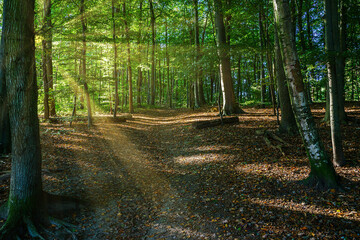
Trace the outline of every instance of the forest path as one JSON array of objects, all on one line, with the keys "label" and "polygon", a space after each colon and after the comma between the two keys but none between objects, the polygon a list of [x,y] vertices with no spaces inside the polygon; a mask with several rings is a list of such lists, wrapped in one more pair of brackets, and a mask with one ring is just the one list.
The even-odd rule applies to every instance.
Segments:
[{"label": "forest path", "polygon": [[[300,138],[282,136],[287,142],[291,142],[293,146],[284,148],[285,156],[266,145],[263,138],[255,133],[258,129],[271,131],[277,129],[276,118],[271,115],[271,109],[261,110],[247,108],[247,115],[240,115],[240,123],[197,130],[190,125],[193,121],[218,118],[215,113],[198,110],[142,110],[133,115],[133,119],[123,123],[109,121],[109,117],[103,122],[96,121],[94,127],[89,130],[84,122],[75,122],[72,128],[63,123],[42,125],[42,132],[44,159],[44,169],[58,170],[44,176],[45,190],[60,195],[68,195],[86,200],[91,205],[67,221],[79,223],[80,227],[78,237],[85,240],[120,239],[274,239],[312,237],[319,239],[356,239],[360,237],[360,207],[357,200],[360,193],[359,163],[358,132],[360,121],[345,127],[345,138],[346,154],[353,165],[337,169],[338,173],[350,180],[344,183],[345,188],[352,191],[338,194],[332,191],[320,192],[301,187],[294,181],[306,178],[309,172],[308,163]],[[321,136],[327,136],[328,129],[321,124]],[[360,116],[360,110],[353,113],[354,117]],[[329,146],[331,140],[324,142]]]},{"label": "forest path", "polygon": [[[89,178],[87,185],[91,185],[91,182],[101,182],[102,187],[93,189],[88,199],[92,204],[95,211],[91,221],[83,227],[95,230],[86,233],[84,239],[95,239],[102,236],[111,239],[134,239],[138,238],[147,239],[215,239],[218,228],[217,224],[208,223],[197,214],[190,213],[187,206],[187,199],[180,196],[179,191],[184,192],[184,180],[190,187],[191,191],[199,191],[197,184],[190,182],[196,179],[177,169],[171,156],[176,154],[179,142],[176,136],[182,125],[189,123],[184,118],[191,119],[187,113],[183,119],[176,113],[158,111],[149,113],[135,114],[132,120],[122,124],[108,122],[95,124],[93,132],[98,136],[93,144],[102,149],[106,158],[95,164],[108,171],[96,173],[100,179]],[[163,151],[167,152],[165,158],[159,155]],[[125,215],[131,211],[131,218]],[[96,234],[96,228],[102,229]],[[77,156],[79,160],[85,156]],[[88,178],[89,174],[85,174],[84,178]],[[103,176],[110,175],[111,179]],[[118,186],[118,190],[113,186]]]}]

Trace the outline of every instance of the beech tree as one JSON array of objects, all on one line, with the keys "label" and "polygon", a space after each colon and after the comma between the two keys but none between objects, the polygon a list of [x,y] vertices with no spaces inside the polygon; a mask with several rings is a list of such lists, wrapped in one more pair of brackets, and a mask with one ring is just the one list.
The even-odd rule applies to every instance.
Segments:
[{"label": "beech tree", "polygon": [[277,32],[277,27],[275,23],[275,34],[274,32],[275,40],[275,69],[277,81],[279,98],[280,105],[281,111],[281,118],[279,126],[279,131],[292,135],[298,133],[298,129],[296,123],[293,111],[292,110],[290,98],[288,88],[288,84],[285,73],[283,63],[283,58],[282,60],[280,45]]},{"label": "beech tree", "polygon": [[333,155],[333,164],[336,166],[341,166],[345,164],[345,160],[343,151],[341,135],[340,118],[340,109],[341,104],[338,102],[341,102],[340,98],[342,84],[339,84],[339,80],[337,72],[339,68],[336,61],[336,57],[339,53],[339,46],[338,15],[337,0],[325,0],[325,28],[326,44],[325,44],[327,55],[327,64],[329,92],[329,106],[331,134]]},{"label": "beech tree", "polygon": [[300,63],[298,57],[295,44],[295,39],[292,33],[292,26],[290,10],[288,1],[280,0],[274,0],[273,4],[276,23],[278,27],[278,32],[285,64],[286,74],[289,84],[289,89],[291,96],[292,106],[296,119],[310,163],[311,171],[309,176],[305,181],[306,184],[320,188],[339,188],[338,178],[334,168],[328,156],[322,143],[315,125],[310,109],[306,92],[305,91],[304,84],[302,76]]},{"label": "beech tree", "polygon": [[220,70],[221,88],[223,99],[223,115],[229,115],[239,113],[243,113],[243,110],[239,106],[236,101],[234,92],[234,88],[232,80],[230,59],[229,52],[229,47],[227,42],[224,21],[222,5],[221,0],[215,0],[215,19],[217,42],[218,48],[218,52],[220,63]]}]

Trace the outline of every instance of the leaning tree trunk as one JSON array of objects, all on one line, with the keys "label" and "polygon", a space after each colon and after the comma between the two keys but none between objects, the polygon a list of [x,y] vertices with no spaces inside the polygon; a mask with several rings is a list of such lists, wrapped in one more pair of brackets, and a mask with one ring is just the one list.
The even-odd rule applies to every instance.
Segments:
[{"label": "leaning tree trunk", "polygon": [[274,35],[275,43],[275,67],[278,89],[279,99],[281,111],[281,118],[279,128],[279,132],[287,133],[288,134],[293,135],[298,133],[298,129],[296,123],[293,111],[292,110],[287,81],[283,65],[283,58],[282,60],[280,45],[277,32],[277,27],[275,23],[275,31]]},{"label": "leaning tree trunk", "polygon": [[226,36],[222,10],[221,0],[215,0],[215,23],[217,31],[216,32],[218,49],[218,53],[220,61],[220,70],[221,84],[223,99],[223,115],[229,115],[239,113],[243,113],[243,111],[236,102],[231,74],[231,68],[229,52],[228,45],[226,41]]},{"label": "leaning tree trunk", "polygon": [[3,16],[4,58],[7,98],[8,98],[12,146],[12,162],[9,199],[7,206],[7,218],[6,222],[1,229],[1,239],[8,239],[15,236],[14,232],[20,224],[39,221],[42,211],[42,205],[40,201],[42,194],[41,167],[41,155],[38,118],[37,113],[37,90],[35,62],[34,0],[4,0],[4,7]]},{"label": "leaning tree trunk", "polygon": [[337,175],[321,141],[312,116],[304,86],[299,59],[297,55],[294,36],[292,34],[292,27],[290,11],[288,1],[280,0],[274,0],[273,4],[276,22],[285,63],[286,73],[289,83],[289,87],[293,110],[295,114],[296,120],[300,130],[305,148],[310,162],[311,172],[305,183],[318,188],[338,188],[339,184]]},{"label": "leaning tree trunk", "polygon": [[332,141],[333,159],[333,164],[336,166],[341,166],[345,164],[345,160],[343,151],[341,134],[340,119],[339,120],[340,108],[339,104],[340,100],[339,93],[340,92],[337,75],[337,70],[336,56],[339,52],[338,43],[336,42],[339,38],[338,25],[337,0],[325,0],[325,16],[326,42],[327,62],[329,94],[329,101],[331,137]]}]

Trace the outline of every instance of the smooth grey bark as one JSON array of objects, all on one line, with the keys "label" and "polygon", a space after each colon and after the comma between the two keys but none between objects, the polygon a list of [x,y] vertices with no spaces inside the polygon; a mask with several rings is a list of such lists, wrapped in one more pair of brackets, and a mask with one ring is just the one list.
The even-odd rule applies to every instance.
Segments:
[{"label": "smooth grey bark", "polygon": [[231,68],[229,52],[229,47],[226,40],[225,26],[224,25],[221,0],[215,0],[215,19],[217,42],[218,54],[220,61],[220,71],[221,89],[223,97],[223,114],[228,115],[240,113],[244,112],[239,106],[236,100],[234,92],[234,88],[231,75]]},{"label": "smooth grey bark", "polygon": [[280,45],[277,32],[277,27],[275,23],[275,31],[274,35],[275,45],[275,69],[278,89],[279,99],[281,111],[281,118],[279,128],[279,132],[285,133],[290,135],[294,135],[299,133],[294,114],[292,108],[289,94],[288,85],[284,69],[282,55],[281,57],[281,52]]},{"label": "smooth grey bark", "polygon": [[325,47],[327,55],[327,65],[329,89],[329,103],[330,123],[332,144],[333,154],[333,164],[336,166],[341,166],[345,164],[345,159],[343,151],[342,140],[341,136],[340,115],[340,95],[339,97],[340,92],[339,88],[341,84],[338,84],[339,79],[337,74],[338,66],[336,59],[339,52],[339,46],[337,42],[335,42],[339,40],[338,24],[337,11],[338,10],[337,6],[338,0],[324,0],[325,6],[325,38],[326,42]]},{"label": "smooth grey bark", "polygon": [[295,39],[292,33],[292,24],[288,0],[274,0],[273,4],[276,23],[278,27],[278,33],[285,65],[292,105],[295,116],[302,138],[309,159],[311,170],[309,176],[305,181],[306,184],[319,188],[338,188],[339,186],[338,177],[321,141],[312,116],[304,86],[303,78],[301,72],[301,68],[295,45]]},{"label": "smooth grey bark", "polygon": [[43,210],[41,202],[42,196],[41,161],[42,163],[39,130],[39,123],[37,113],[37,89],[35,63],[35,59],[34,0],[4,0],[3,20],[4,56],[3,60],[5,68],[6,89],[8,102],[11,131],[12,151],[12,162],[10,186],[10,192],[7,207],[7,219],[1,230],[0,239],[6,239],[15,236],[14,231],[23,223],[28,221],[37,222],[41,215]]}]

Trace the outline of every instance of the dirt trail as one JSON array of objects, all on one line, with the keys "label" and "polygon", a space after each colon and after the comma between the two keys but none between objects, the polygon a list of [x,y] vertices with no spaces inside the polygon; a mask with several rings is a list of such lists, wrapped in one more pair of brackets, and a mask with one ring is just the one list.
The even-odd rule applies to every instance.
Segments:
[{"label": "dirt trail", "polygon": [[[159,167],[154,165],[154,156],[144,148],[144,144],[154,152],[164,150],[171,152],[174,147],[170,141],[178,129],[175,124],[180,120],[176,117],[153,118],[143,115],[138,115],[131,122],[122,124],[110,123],[96,124],[93,133],[97,136],[88,148],[102,148],[104,158],[95,160],[92,164],[99,170],[96,175],[86,174],[86,169],[80,170],[81,178],[86,182],[86,186],[94,186],[92,182],[101,182],[100,186],[88,190],[87,200],[91,202],[94,210],[94,215],[87,216],[83,226],[84,229],[93,229],[82,233],[84,239],[94,239],[103,237],[107,239],[134,239],[138,238],[145,239],[214,239],[217,231],[216,226],[212,224],[206,224],[200,216],[196,216],[188,211],[186,202],[178,193],[182,183],[170,178],[166,171],[173,171],[174,167],[169,165],[171,161]],[[123,219],[123,214],[127,214],[126,211],[133,211],[131,219]],[[85,159],[80,153],[76,159]],[[132,222],[126,226],[120,222]],[[152,139],[156,133],[156,139]],[[119,187],[118,191],[114,185]],[[142,141],[150,141],[146,143]]]}]

